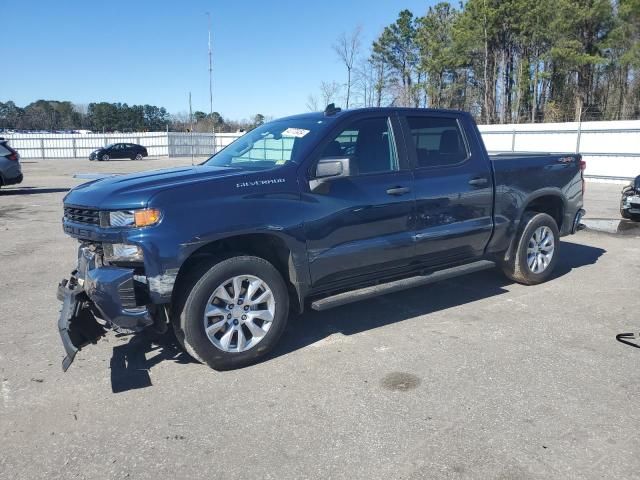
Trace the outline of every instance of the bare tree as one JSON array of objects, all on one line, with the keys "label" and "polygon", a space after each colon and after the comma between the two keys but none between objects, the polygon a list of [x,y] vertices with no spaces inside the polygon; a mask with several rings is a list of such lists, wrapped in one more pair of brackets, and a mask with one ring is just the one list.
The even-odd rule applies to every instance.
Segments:
[{"label": "bare tree", "polygon": [[331,103],[335,103],[336,99],[340,92],[341,88],[339,84],[335,81],[329,82],[322,81],[320,88],[320,93],[323,103],[325,106]]},{"label": "bare tree", "polygon": [[307,100],[306,105],[309,111],[319,111],[320,109],[317,96],[313,95],[314,94],[309,94],[307,98]]},{"label": "bare tree", "polygon": [[362,29],[359,25],[349,36],[344,32],[333,46],[334,50],[347,69],[346,98],[346,108],[349,108],[350,96],[352,84],[352,71],[354,66],[354,62],[360,50],[360,38]]},{"label": "bare tree", "polygon": [[78,113],[79,115],[80,127],[85,128],[89,126],[88,119],[88,104],[84,103],[75,103],[72,105],[74,112]]}]

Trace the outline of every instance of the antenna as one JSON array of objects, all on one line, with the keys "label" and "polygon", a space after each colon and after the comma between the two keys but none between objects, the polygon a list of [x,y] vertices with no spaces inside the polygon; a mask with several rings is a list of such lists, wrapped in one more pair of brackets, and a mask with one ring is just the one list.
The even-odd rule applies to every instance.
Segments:
[{"label": "antenna", "polygon": [[336,114],[340,112],[342,108],[337,107],[336,108],[334,103],[329,103],[326,107],[324,111],[325,116],[331,116]]}]

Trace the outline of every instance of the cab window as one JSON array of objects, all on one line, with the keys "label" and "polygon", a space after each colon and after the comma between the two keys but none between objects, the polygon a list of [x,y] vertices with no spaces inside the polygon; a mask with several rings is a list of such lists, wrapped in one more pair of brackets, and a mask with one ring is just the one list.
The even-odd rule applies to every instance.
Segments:
[{"label": "cab window", "polygon": [[415,150],[418,168],[446,167],[459,164],[465,161],[469,156],[466,144],[459,125],[455,118],[419,116],[415,117],[407,117],[413,145]]},{"label": "cab window", "polygon": [[320,158],[351,157],[351,169],[352,175],[358,175],[396,171],[399,169],[397,152],[390,121],[387,117],[361,119],[355,121],[342,131],[327,144]]}]

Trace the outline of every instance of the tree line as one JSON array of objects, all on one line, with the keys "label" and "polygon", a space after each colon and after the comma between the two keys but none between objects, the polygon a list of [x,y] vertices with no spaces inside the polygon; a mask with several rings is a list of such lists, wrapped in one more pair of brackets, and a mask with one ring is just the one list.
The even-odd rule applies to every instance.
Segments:
[{"label": "tree line", "polygon": [[151,105],[129,105],[125,103],[110,103],[104,102],[84,104],[75,104],[69,101],[39,100],[23,108],[19,107],[12,101],[0,102],[0,129],[38,131],[58,131],[91,130],[97,132],[130,131],[161,131],[166,129],[181,131],[212,132],[215,127],[215,132],[234,132],[240,130],[248,130],[264,123],[265,117],[261,114],[257,114],[250,120],[225,120],[217,111],[211,115],[198,111],[191,116],[184,114],[170,115],[165,108]]},{"label": "tree line", "polygon": [[424,16],[416,18],[410,10],[402,10],[393,24],[387,26],[369,48],[361,48],[361,28],[339,37],[333,48],[346,70],[346,82],[322,81],[319,93],[308,96],[307,107],[315,111],[332,102],[344,102],[343,106],[403,106],[459,109],[469,111],[482,123],[503,123],[633,119],[640,117],[640,0],[468,0],[457,8],[447,1],[429,8]]}]

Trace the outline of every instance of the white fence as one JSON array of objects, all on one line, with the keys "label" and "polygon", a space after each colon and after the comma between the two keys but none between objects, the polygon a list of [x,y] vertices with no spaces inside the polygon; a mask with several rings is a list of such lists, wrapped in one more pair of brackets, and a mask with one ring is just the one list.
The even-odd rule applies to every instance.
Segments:
[{"label": "white fence", "polygon": [[508,125],[487,125],[479,126],[485,144],[489,152],[565,152],[580,153],[587,163],[586,176],[613,180],[630,179],[640,174],[640,119],[631,121],[608,121],[575,123],[514,124]]},{"label": "white fence", "polygon": [[[581,153],[587,162],[586,176],[616,180],[632,178],[640,174],[640,120],[595,122],[493,125],[479,125],[488,152],[564,152]],[[142,133],[112,134],[19,134],[4,135],[24,158],[87,158],[92,150],[113,143],[127,142],[144,145],[151,156],[205,156],[217,151],[239,137],[242,133],[221,133],[213,135],[206,133],[148,132]]]},{"label": "white fence", "polygon": [[136,132],[132,133],[102,134],[50,134],[34,133],[0,134],[9,140],[12,147],[19,151],[20,155],[25,159],[72,158],[88,158],[90,153],[96,149],[114,143],[133,143],[142,145],[146,147],[150,156],[205,156],[219,150],[241,135],[240,134],[219,133],[214,135],[206,133],[150,132]]}]

